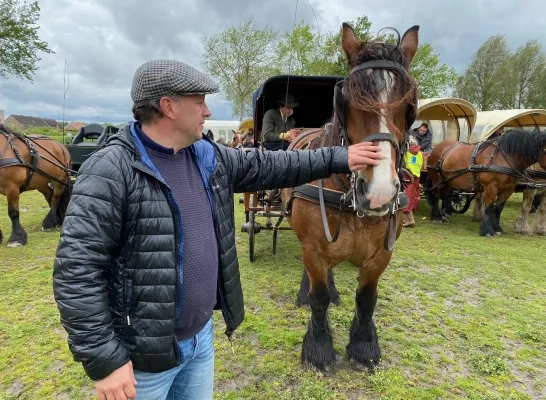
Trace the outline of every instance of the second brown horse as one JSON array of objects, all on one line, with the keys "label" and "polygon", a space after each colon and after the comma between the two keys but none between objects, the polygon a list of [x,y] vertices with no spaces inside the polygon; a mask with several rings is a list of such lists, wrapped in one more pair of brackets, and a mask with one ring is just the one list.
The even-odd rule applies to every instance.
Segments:
[{"label": "second brown horse", "polygon": [[[452,140],[447,140],[436,145],[430,154],[427,161],[428,177],[425,186],[427,200],[432,207],[431,212],[431,221],[450,220],[452,212],[450,200],[452,191],[457,190],[476,193],[483,192],[483,197],[485,216],[480,225],[479,235],[491,237],[503,233],[500,223],[500,216],[507,200],[513,193],[519,179],[525,178],[524,170],[538,162],[542,168],[546,167],[546,133],[517,130],[512,130],[503,134],[500,138],[476,144],[463,143]],[[440,198],[443,202],[444,214],[443,216],[438,205]]]}]

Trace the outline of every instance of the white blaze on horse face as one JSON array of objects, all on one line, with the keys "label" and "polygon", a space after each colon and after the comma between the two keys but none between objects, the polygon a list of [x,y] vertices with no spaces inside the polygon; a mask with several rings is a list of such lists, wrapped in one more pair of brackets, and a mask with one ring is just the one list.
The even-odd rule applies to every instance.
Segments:
[{"label": "white blaze on horse face", "polygon": [[[370,209],[376,209],[380,208],[391,201],[398,190],[395,184],[397,179],[396,170],[393,166],[394,162],[392,156],[392,144],[387,141],[380,141],[378,144],[384,157],[380,161],[378,165],[373,167],[373,177],[371,182],[367,182],[368,189],[366,195],[370,203]],[[383,103],[387,103],[391,92],[394,87],[394,73],[384,70],[383,75],[385,84],[384,88],[379,95],[379,100]],[[391,133],[387,125],[386,119],[384,115],[384,110],[382,110],[379,123],[379,132],[384,133]],[[359,172],[359,176],[365,180],[365,176]],[[383,215],[386,211],[381,213]]]}]

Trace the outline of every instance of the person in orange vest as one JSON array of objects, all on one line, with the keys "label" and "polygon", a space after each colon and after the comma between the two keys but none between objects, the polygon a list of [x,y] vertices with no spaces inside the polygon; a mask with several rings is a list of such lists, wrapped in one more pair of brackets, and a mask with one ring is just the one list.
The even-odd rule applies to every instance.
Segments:
[{"label": "person in orange vest", "polygon": [[417,211],[420,199],[420,176],[424,161],[423,152],[421,151],[421,147],[413,136],[410,136],[409,141],[410,146],[409,149],[404,156],[405,167],[413,177],[413,182],[409,183],[405,190],[406,195],[408,196],[409,204],[404,210],[404,218],[403,227],[413,227],[415,223],[413,213],[413,211]]}]

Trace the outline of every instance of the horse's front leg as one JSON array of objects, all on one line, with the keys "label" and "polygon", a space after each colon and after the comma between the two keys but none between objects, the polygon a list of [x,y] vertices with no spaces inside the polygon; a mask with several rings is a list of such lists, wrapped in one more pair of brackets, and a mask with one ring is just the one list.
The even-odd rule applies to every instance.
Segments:
[{"label": "horse's front leg", "polygon": [[493,226],[494,221],[496,220],[495,201],[497,197],[497,191],[496,187],[490,185],[485,188],[483,197],[484,211],[484,218],[481,222],[479,232],[480,236],[494,237],[496,232]]},{"label": "horse's front leg", "polygon": [[[309,304],[309,294],[310,286],[309,277],[305,268],[303,269],[302,278],[300,284],[300,288],[298,292],[296,302],[298,307],[302,307]],[[335,285],[333,268],[329,268],[327,282],[328,280],[328,287],[330,295],[330,302],[335,305],[339,305],[340,300],[338,291]]]},{"label": "horse's front leg", "polygon": [[352,324],[350,330],[350,338],[347,348],[347,357],[352,366],[359,370],[367,369],[371,371],[380,363],[381,353],[375,324],[373,320],[373,315],[377,300],[377,287],[379,279],[391,259],[391,254],[381,252],[370,260],[365,261],[360,268],[359,273],[359,284],[356,293],[355,304],[356,308]]},{"label": "horse's front leg", "polygon": [[451,195],[452,195],[452,191],[449,187],[445,186],[442,190],[442,202],[443,214],[441,218],[443,222],[451,221],[452,217],[452,211],[453,211]]},{"label": "horse's front leg", "polygon": [[539,204],[536,211],[534,227],[534,234],[546,236],[546,191],[544,191],[541,196]]},{"label": "horse's front leg", "polygon": [[20,199],[19,188],[14,185],[6,189],[6,195],[8,202],[8,214],[11,220],[12,224],[12,233],[7,243],[7,247],[16,247],[28,244],[27,243],[27,234],[22,227],[20,223],[19,216],[20,216],[19,209],[19,197]]},{"label": "horse's front leg", "polygon": [[309,293],[309,303],[311,310],[311,317],[306,334],[304,334],[301,357],[301,361],[305,367],[311,369],[315,368],[322,371],[328,371],[335,361],[336,357],[333,345],[333,340],[328,320],[327,311],[331,298],[328,286],[328,262],[319,256],[316,251],[311,251],[303,246],[303,261],[309,277],[310,290]]},{"label": "horse's front leg", "polygon": [[432,222],[442,222],[442,217],[439,205],[439,202],[440,190],[437,188],[428,191],[426,195],[428,199],[431,206],[431,217],[430,217]]},{"label": "horse's front leg", "polygon": [[533,199],[536,190],[523,190],[523,196],[522,205],[520,209],[520,212],[515,222],[515,227],[514,225],[515,232],[527,235],[531,235],[532,231],[528,223],[528,218],[530,211],[532,207]]},{"label": "horse's front leg", "polygon": [[504,231],[500,225],[500,217],[505,206],[506,202],[513,192],[514,191],[503,191],[498,193],[497,199],[495,203],[494,210],[494,218],[492,221],[492,226],[494,230],[496,235],[504,234]]}]

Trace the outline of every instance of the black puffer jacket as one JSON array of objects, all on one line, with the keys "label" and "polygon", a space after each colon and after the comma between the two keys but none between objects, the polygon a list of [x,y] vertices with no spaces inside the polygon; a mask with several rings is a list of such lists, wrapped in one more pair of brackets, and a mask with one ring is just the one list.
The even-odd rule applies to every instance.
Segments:
[{"label": "black puffer jacket", "polygon": [[[75,360],[81,362],[90,379],[99,380],[131,360],[136,370],[158,372],[175,367],[181,361],[175,334],[178,274],[180,260],[177,231],[179,226],[170,201],[169,189],[156,174],[138,137],[126,126],[82,165],[68,207],[54,263],[53,288],[63,327],[68,333],[68,343]],[[234,208],[233,193],[295,186],[337,173],[348,173],[347,149],[340,147],[310,151],[261,153],[258,149],[245,151],[219,146],[205,138],[191,146],[198,165],[207,171],[214,207],[214,221],[219,240],[219,265],[218,302],[229,332],[237,328],[244,318],[243,299],[235,243]]]}]

